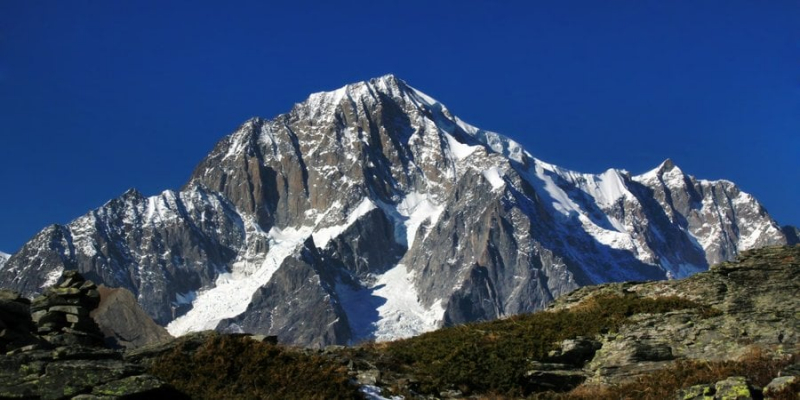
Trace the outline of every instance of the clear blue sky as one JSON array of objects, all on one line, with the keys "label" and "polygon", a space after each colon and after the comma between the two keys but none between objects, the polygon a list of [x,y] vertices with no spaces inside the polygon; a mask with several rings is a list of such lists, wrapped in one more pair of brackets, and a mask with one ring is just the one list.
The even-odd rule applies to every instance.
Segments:
[{"label": "clear blue sky", "polygon": [[796,1],[451,1],[279,2],[163,1],[52,1],[2,0],[0,12],[0,250],[12,252],[48,223],[66,223],[134,186],[147,195],[180,187],[216,142],[251,116],[274,117],[312,93],[391,73],[440,100],[465,121],[516,138],[536,157],[571,169],[598,173],[612,166],[640,174],[669,157],[685,171],[703,179],[730,179],[758,198],[781,224],[800,224],[800,2]]}]

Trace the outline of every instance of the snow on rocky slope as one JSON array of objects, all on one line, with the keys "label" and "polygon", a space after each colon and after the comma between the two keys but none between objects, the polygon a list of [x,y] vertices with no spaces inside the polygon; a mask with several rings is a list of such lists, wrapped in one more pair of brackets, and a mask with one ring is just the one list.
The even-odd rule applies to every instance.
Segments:
[{"label": "snow on rocky slope", "polygon": [[511,139],[470,125],[451,114],[443,104],[390,75],[331,91],[317,93],[272,120],[253,118],[221,140],[196,169],[183,189],[145,198],[134,189],[66,225],[51,225],[33,238],[0,269],[0,284],[34,294],[65,269],[79,269],[88,279],[130,289],[147,312],[174,334],[209,328],[279,335],[281,341],[315,346],[410,336],[445,325],[495,318],[540,309],[559,295],[584,285],[611,281],[680,278],[703,270],[746,249],[787,242],[787,237],[757,200],[728,181],[696,180],[668,160],[640,176],[612,168],[598,175],[575,172],[538,160]]}]

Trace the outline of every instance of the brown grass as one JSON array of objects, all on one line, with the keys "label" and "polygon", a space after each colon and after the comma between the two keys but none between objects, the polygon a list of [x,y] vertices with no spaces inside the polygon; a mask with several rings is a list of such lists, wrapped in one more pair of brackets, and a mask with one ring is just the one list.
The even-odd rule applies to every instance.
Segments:
[{"label": "brown grass", "polygon": [[196,399],[362,399],[355,385],[350,383],[346,367],[335,364],[329,359],[314,355],[308,355],[276,345],[258,342],[242,336],[218,335],[210,338],[196,350],[182,344],[156,361],[149,372]]},{"label": "brown grass", "polygon": [[382,346],[379,351],[374,345],[364,348],[368,351],[376,351],[381,354],[380,367],[384,370],[412,373],[419,382],[418,392],[436,394],[443,390],[454,389],[462,391],[466,395],[496,393],[511,396],[525,396],[533,390],[525,375],[530,360],[541,360],[561,341],[579,336],[594,336],[602,332],[617,331],[628,322],[630,316],[643,313],[663,313],[679,309],[695,309],[701,318],[714,315],[717,311],[691,301],[675,297],[645,298],[634,295],[619,295],[603,294],[592,298],[572,309],[515,316],[505,319],[481,323],[469,324],[443,329],[405,340],[395,341]]},{"label": "brown grass", "polygon": [[618,386],[590,385],[583,385],[568,393],[557,397],[564,400],[619,400],[623,399],[660,400],[674,397],[678,391],[698,384],[711,384],[733,376],[744,376],[752,384],[759,387],[764,387],[775,377],[782,368],[797,361],[800,357],[796,355],[776,359],[760,349],[755,349],[736,361],[711,362],[693,361],[678,361],[673,366],[641,377],[634,382]]}]

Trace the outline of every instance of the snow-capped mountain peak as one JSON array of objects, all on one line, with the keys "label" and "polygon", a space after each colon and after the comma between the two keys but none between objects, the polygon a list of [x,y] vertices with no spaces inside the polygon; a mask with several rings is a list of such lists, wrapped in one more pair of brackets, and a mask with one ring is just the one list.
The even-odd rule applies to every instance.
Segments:
[{"label": "snow-capped mountain peak", "polygon": [[10,254],[5,253],[0,251],[0,270],[2,270],[4,266],[4,265],[10,257]]},{"label": "snow-capped mountain peak", "polygon": [[442,103],[391,74],[314,95],[273,119],[252,118],[221,140],[197,167],[183,189],[146,197],[133,189],[64,226],[54,225],[41,232],[10,258],[0,273],[0,283],[28,293],[36,292],[66,269],[78,269],[100,283],[129,288],[152,317],[175,333],[211,328],[278,335],[282,342],[318,346],[412,335],[443,325],[495,318],[542,308],[559,295],[583,285],[612,281],[681,278],[758,245],[786,243],[786,236],[756,200],[727,181],[697,180],[667,160],[653,170],[637,176],[615,168],[596,175],[572,171],[534,158],[511,138],[472,126],[452,114]]}]

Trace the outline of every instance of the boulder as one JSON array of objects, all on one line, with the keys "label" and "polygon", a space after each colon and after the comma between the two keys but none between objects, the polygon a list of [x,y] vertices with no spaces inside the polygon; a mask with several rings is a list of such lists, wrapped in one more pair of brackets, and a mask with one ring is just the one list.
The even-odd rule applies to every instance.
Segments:
[{"label": "boulder", "polygon": [[677,398],[681,400],[749,400],[762,398],[760,390],[754,387],[743,377],[730,377],[724,380],[719,381],[714,384],[706,384],[696,385],[679,392]]},{"label": "boulder", "polygon": [[134,295],[129,290],[122,288],[109,288],[101,285],[96,291],[99,293],[100,299],[98,307],[91,312],[91,316],[101,329],[106,345],[117,347],[132,348],[155,343],[163,342],[173,338],[164,328],[156,324],[144,311],[138,304]]},{"label": "boulder", "polygon": [[731,377],[718,382],[714,385],[715,393],[715,398],[727,400],[750,400],[757,396],[758,391],[748,383],[744,377]]},{"label": "boulder", "polygon": [[565,392],[573,389],[584,382],[587,378],[586,374],[582,371],[578,370],[544,370],[546,371],[531,370],[526,373],[526,377],[525,390],[531,392],[541,392],[546,391],[561,392]]},{"label": "boulder", "polygon": [[557,363],[562,363],[577,366],[581,366],[586,362],[594,357],[596,351],[603,346],[600,342],[589,338],[581,337],[575,337],[577,338],[565,340],[561,342],[559,348],[550,352],[547,361]]},{"label": "boulder", "polygon": [[[797,376],[782,376],[774,379],[764,388],[764,394],[766,397],[770,397],[778,393],[783,391],[800,380]],[[798,397],[800,397],[800,393],[798,393]]]}]

